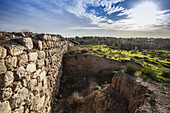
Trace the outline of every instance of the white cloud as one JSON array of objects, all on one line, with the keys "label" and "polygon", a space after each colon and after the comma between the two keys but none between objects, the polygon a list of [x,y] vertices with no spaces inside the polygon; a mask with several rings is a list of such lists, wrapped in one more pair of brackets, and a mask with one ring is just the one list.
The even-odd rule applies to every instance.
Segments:
[{"label": "white cloud", "polygon": [[[146,1],[141,3],[140,3],[133,8],[129,9],[125,9],[124,7],[118,6],[115,7],[115,4],[121,2],[125,1],[123,0],[73,0],[75,4],[72,4],[72,6],[68,7],[67,10],[68,11],[79,17],[83,18],[85,17],[90,19],[91,20],[91,24],[99,26],[101,28],[117,30],[147,30],[160,29],[162,25],[163,26],[167,26],[170,21],[170,13],[166,13],[170,10],[159,11],[157,6],[155,3]],[[100,6],[104,7],[103,11],[107,14],[109,15],[116,12],[122,12],[117,15],[118,16],[121,18],[121,16],[125,15],[128,16],[124,19],[118,20],[119,21],[114,21],[110,19],[107,19],[107,15],[105,16],[98,16],[97,17],[96,12],[94,9],[87,13],[86,10],[88,6],[89,5],[96,7]],[[161,26],[159,27],[154,27],[156,26]]]}]

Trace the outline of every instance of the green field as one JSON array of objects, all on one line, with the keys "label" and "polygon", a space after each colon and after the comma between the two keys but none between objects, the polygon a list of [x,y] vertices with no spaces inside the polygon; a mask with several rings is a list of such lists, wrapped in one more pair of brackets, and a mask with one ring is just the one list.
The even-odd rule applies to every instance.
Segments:
[{"label": "green field", "polygon": [[[136,50],[125,50],[113,49],[106,45],[76,45],[75,48],[77,49],[77,53],[79,53],[90,54],[115,60],[121,62],[126,62],[131,61],[129,62],[134,62],[140,65],[142,68],[139,67],[137,70],[136,67],[133,75],[136,76],[138,76],[150,82],[160,86],[163,85],[170,87],[170,51],[162,50],[140,50],[142,51]],[[134,70],[133,66],[128,66],[124,68],[132,70]],[[137,65],[134,66],[138,67]],[[127,73],[129,72],[128,70]]]}]

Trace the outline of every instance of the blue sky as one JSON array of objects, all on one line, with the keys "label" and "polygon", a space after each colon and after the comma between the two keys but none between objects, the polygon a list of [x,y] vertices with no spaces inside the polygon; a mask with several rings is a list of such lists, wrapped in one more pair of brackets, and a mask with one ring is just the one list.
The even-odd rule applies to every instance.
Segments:
[{"label": "blue sky", "polygon": [[66,37],[75,36],[105,36],[128,37],[166,37],[170,38],[170,0],[0,0],[0,31],[20,31],[23,29],[28,29],[33,32],[53,33],[60,34]]}]

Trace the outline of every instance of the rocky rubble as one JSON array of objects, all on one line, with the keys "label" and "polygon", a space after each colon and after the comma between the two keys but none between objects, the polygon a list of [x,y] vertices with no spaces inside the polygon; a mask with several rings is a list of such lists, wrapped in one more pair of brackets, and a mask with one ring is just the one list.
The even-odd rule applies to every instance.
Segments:
[{"label": "rocky rubble", "polygon": [[[52,93],[58,93],[53,91],[57,86],[60,79],[59,73],[61,65],[62,58],[64,53],[68,50],[69,46],[73,45],[59,35],[40,34],[26,33],[10,33],[2,32],[0,38],[1,45],[0,48],[0,113],[48,113],[51,111]],[[57,85],[55,85],[56,83],[57,81]]]}]

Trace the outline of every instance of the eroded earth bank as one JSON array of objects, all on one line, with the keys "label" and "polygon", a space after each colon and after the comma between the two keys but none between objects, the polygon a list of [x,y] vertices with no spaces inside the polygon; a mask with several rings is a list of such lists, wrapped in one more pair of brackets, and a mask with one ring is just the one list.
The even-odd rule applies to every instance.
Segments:
[{"label": "eroded earth bank", "polygon": [[122,71],[118,71],[125,65],[115,61],[95,56],[91,55],[65,55],[63,64],[64,68],[64,72],[61,81],[60,89],[59,93],[56,97],[53,108],[53,112],[64,113],[130,113],[160,113],[158,112],[168,113],[169,109],[169,99],[168,101],[169,96],[167,92],[160,92],[160,89],[156,88],[155,86],[144,81],[140,78],[135,77],[127,74]]}]

